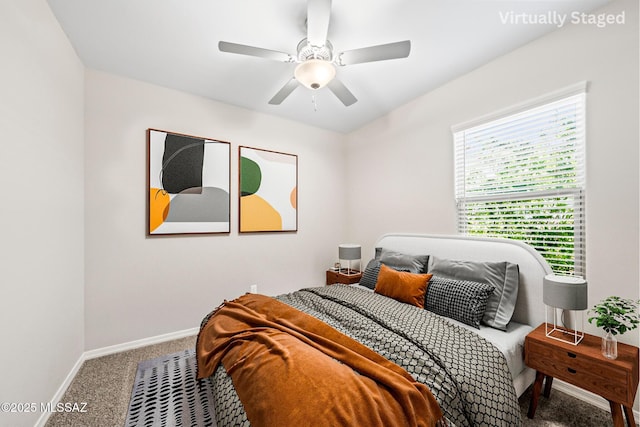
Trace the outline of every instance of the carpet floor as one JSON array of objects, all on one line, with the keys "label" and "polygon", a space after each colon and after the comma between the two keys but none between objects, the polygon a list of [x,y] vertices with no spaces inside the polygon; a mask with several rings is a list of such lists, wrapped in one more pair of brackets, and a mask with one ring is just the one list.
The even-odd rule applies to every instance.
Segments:
[{"label": "carpet floor", "polygon": [[[86,412],[52,413],[45,427],[124,427],[137,368],[139,362],[187,349],[195,347],[195,336],[157,344],[85,361],[60,402],[86,402]],[[553,390],[549,399],[541,397],[536,414],[535,419],[531,420],[526,417],[530,395],[529,390],[520,397],[520,405],[524,420],[523,427],[605,427],[613,425],[609,412],[591,405],[557,390]]]}]

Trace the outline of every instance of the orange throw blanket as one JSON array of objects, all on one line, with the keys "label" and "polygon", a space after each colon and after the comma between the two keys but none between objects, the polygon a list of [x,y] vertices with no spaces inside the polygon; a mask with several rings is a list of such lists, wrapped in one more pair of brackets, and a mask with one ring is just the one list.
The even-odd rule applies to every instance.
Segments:
[{"label": "orange throw blanket", "polygon": [[417,382],[402,368],[319,320],[275,299],[263,295],[247,294],[220,307],[200,331],[197,342],[198,379],[210,376],[221,362],[231,378],[249,419],[253,427],[322,426],[437,426],[443,421],[441,409],[426,385]]}]

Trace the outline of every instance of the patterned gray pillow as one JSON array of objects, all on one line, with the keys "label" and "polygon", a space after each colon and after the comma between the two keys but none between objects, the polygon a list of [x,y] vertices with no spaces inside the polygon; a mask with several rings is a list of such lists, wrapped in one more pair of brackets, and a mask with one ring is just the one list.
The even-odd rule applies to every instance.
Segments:
[{"label": "patterned gray pillow", "polygon": [[514,311],[517,298],[519,283],[519,265],[508,262],[479,262],[460,260],[443,259],[432,256],[433,264],[429,270],[432,275],[460,280],[467,280],[489,284],[494,286],[493,294],[489,298],[483,319],[484,324],[500,330],[506,330],[506,326],[510,321]]},{"label": "patterned gray pillow", "polygon": [[363,273],[359,283],[362,286],[372,289],[374,289],[376,284],[380,268],[380,261],[376,259],[372,259],[367,265]]},{"label": "patterned gray pillow", "polygon": [[433,276],[427,286],[425,298],[425,309],[440,315],[454,319],[479,329],[480,323],[484,315],[489,297],[494,290],[494,286],[489,284],[463,280],[450,279],[442,277]]},{"label": "patterned gray pillow", "polygon": [[[372,259],[367,265],[364,271],[360,280],[359,285],[364,286],[373,290],[376,285],[378,276],[380,269],[381,261],[377,259]],[[397,267],[392,265],[386,265],[389,267],[393,268],[398,271],[411,272],[408,268]]]}]

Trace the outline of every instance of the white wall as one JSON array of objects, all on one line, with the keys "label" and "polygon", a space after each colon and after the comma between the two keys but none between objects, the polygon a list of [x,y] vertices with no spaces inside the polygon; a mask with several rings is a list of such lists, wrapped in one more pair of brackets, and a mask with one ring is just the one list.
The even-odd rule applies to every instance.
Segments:
[{"label": "white wall", "polygon": [[[92,70],[86,70],[86,274],[85,305],[86,350],[94,349],[196,327],[205,315],[224,300],[236,297],[248,291],[251,284],[258,284],[260,293],[273,295],[324,283],[324,272],[337,258],[337,247],[345,233],[345,205],[340,186],[344,179],[343,135],[215,102],[180,92]],[[231,235],[146,237],[146,128],[154,128],[231,142]],[[261,148],[298,155],[299,212],[297,233],[238,234],[238,149],[239,145]]]},{"label": "white wall", "polygon": [[[0,161],[0,181],[2,185],[0,220],[2,227],[0,266],[0,334],[3,343],[0,355],[0,402],[49,402],[83,351],[83,282],[84,260],[83,235],[83,67],[45,2],[40,0],[0,2],[0,51],[3,55],[0,70],[0,127],[2,134]],[[38,405],[36,413],[0,413],[0,426],[32,426],[40,416]]]},{"label": "white wall", "polygon": [[[625,11],[626,23],[605,28],[583,25],[571,25],[556,31],[422,96],[348,136],[349,182],[355,183],[350,191],[348,225],[349,239],[363,244],[363,252],[371,255],[374,242],[383,233],[394,231],[433,233],[456,233],[453,179],[453,144],[450,127],[585,80],[589,81],[587,108],[587,272],[590,306],[610,294],[639,299],[639,204],[638,9],[638,0],[618,0],[599,11],[616,14]],[[638,333],[633,331],[620,339],[638,346]],[[594,326],[589,332],[601,334]]]}]

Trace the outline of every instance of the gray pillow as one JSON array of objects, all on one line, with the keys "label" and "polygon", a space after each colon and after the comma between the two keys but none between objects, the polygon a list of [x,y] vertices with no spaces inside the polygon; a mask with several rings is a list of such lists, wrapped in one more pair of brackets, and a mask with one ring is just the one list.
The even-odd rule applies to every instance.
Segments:
[{"label": "gray pillow", "polygon": [[493,285],[494,289],[488,300],[483,318],[483,322],[487,325],[500,330],[505,330],[513,314],[517,298],[519,282],[519,272],[517,264],[506,262],[480,262],[444,259],[432,257],[432,266],[428,272],[436,276],[453,279],[473,281]]},{"label": "gray pillow", "polygon": [[478,282],[461,280],[449,279],[437,276],[433,276],[428,284],[425,297],[425,309],[440,315],[454,319],[479,329],[480,323],[486,310],[487,302],[494,289],[493,285]]},{"label": "gray pillow", "polygon": [[410,255],[382,248],[380,252],[380,256],[376,258],[384,264],[397,270],[403,270],[418,274],[422,274],[427,272],[429,255]]}]

